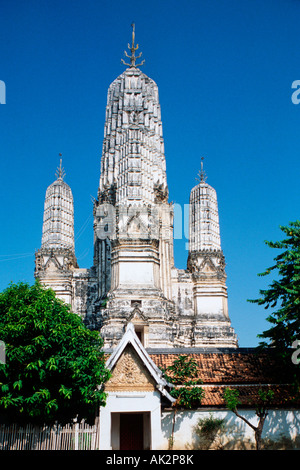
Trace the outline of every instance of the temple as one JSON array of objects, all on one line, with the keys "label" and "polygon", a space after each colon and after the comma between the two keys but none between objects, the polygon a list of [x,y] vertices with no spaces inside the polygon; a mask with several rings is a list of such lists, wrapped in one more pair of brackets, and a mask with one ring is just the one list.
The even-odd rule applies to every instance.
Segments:
[{"label": "temple", "polygon": [[125,50],[125,56],[130,59],[129,63],[122,61],[127,67],[111,84],[108,89],[99,186],[93,209],[94,223],[94,262],[91,268],[79,268],[75,257],[73,196],[70,188],[64,180],[65,173],[60,164],[56,175],[57,179],[47,188],[45,200],[42,245],[36,253],[35,275],[43,283],[54,289],[58,296],[70,304],[73,311],[80,315],[89,327],[100,330],[106,348],[112,348],[117,345],[124,334],[128,323],[132,323],[144,346],[148,348],[204,347],[238,347],[237,338],[229,319],[224,255],[222,251],[216,191],[207,183],[202,160],[198,183],[190,192],[189,237],[189,249],[186,269],[177,269],[174,264],[173,232],[174,208],[169,199],[161,111],[157,84],[141,71],[137,62],[141,55],[135,55],[139,46],[135,44],[135,29],[133,24],[132,45],[128,45],[130,56]]},{"label": "temple", "polygon": [[[72,311],[81,316],[87,327],[99,331],[103,339],[107,367],[111,372],[111,378],[105,383],[106,405],[100,408],[97,418],[99,433],[96,449],[112,450],[171,449],[195,449],[199,443],[195,437],[195,425],[209,414],[226,422],[226,438],[221,447],[230,449],[253,448],[254,434],[252,429],[227,409],[224,398],[225,387],[233,387],[239,393],[244,414],[253,422],[262,392],[272,390],[274,394],[264,438],[280,439],[283,435],[294,444],[299,436],[299,403],[294,400],[289,373],[280,367],[271,351],[259,354],[254,348],[239,348],[236,334],[229,318],[224,254],[222,250],[217,197],[216,190],[208,183],[202,158],[197,184],[191,188],[189,199],[189,239],[186,269],[175,268],[173,243],[176,209],[169,199],[161,111],[157,84],[141,71],[140,52],[136,57],[135,28],[132,24],[132,43],[122,62],[127,68],[108,87],[98,193],[92,207],[94,222],[94,257],[92,267],[79,267],[75,255],[74,230],[74,206],[71,188],[65,181],[66,176],[61,161],[54,182],[46,189],[41,248],[36,252],[35,277],[55,291],[57,296],[71,306]],[[196,363],[204,398],[191,409],[178,409],[176,425],[172,389],[175,385],[167,381],[164,371],[181,355]]]}]

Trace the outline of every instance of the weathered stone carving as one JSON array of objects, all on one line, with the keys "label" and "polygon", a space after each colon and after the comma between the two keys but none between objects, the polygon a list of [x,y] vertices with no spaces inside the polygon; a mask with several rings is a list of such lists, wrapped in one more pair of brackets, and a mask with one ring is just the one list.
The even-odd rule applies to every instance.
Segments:
[{"label": "weathered stone carving", "polygon": [[225,258],[221,250],[210,250],[206,249],[206,250],[193,251],[189,253],[187,264],[187,269],[191,272],[194,279],[198,278],[215,277],[219,279],[226,278],[225,269]]},{"label": "weathered stone carving", "polygon": [[155,383],[153,379],[132,347],[127,346],[119,360],[112,371],[112,376],[106,384],[105,386],[105,390],[110,391],[129,391],[133,390],[138,391],[151,391],[155,390]]},{"label": "weathered stone carving", "polygon": [[165,187],[163,183],[160,184],[155,182],[154,187],[155,203],[163,203],[168,202],[168,187]]}]

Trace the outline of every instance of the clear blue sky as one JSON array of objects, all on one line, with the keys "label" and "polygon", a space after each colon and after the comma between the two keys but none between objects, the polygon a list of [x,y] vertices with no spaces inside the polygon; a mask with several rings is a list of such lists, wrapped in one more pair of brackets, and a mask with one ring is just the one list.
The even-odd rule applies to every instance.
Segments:
[{"label": "clear blue sky", "polygon": [[[222,246],[226,259],[230,317],[239,339],[240,346],[255,346],[258,341],[256,335],[266,328],[265,318],[268,312],[261,307],[248,303],[247,298],[257,298],[259,289],[265,287],[272,280],[256,276],[270,265],[277,252],[264,245],[264,240],[278,240],[282,235],[279,227],[299,218],[300,105],[291,103],[292,81],[300,79],[300,51],[299,42],[300,2],[296,0],[170,0],[134,1],[84,0],[11,0],[0,2],[0,79],[6,83],[6,104],[0,106],[1,177],[0,234],[0,289],[5,288],[11,280],[33,282],[34,253],[41,245],[43,207],[46,188],[55,178],[55,171],[62,153],[67,183],[72,187],[75,203],[76,254],[80,267],[91,267],[93,254],[92,209],[91,196],[97,196],[106,101],[108,85],[125,69],[120,61],[131,37],[131,22],[136,23],[136,38],[146,62],[142,70],[158,83],[161,104],[170,199],[179,204],[187,204],[199,170],[201,156],[205,157],[207,180],[217,191],[219,206]],[[187,256],[184,239],[175,242],[176,267],[185,268]]]}]

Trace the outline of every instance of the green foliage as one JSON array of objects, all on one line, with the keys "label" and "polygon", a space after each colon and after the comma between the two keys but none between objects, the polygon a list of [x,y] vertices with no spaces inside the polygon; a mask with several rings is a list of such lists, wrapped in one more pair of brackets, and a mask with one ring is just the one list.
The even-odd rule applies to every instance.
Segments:
[{"label": "green foliage", "polygon": [[195,360],[182,355],[175,360],[173,364],[164,371],[167,379],[176,386],[172,389],[170,393],[176,400],[176,405],[182,406],[190,409],[199,405],[204,397],[204,389],[198,385],[203,383],[199,376],[198,366]]},{"label": "green foliage", "polygon": [[263,413],[264,413],[266,409],[270,406],[274,398],[274,391],[270,389],[264,389],[266,390],[259,389],[258,392],[258,396],[259,398],[256,403],[256,413],[258,416]]},{"label": "green foliage", "polygon": [[109,377],[109,372],[105,369],[102,349],[103,343],[98,333],[87,329],[78,315],[72,313],[69,306],[57,298],[51,289],[46,289],[37,282],[32,286],[23,283],[12,284],[0,294],[0,338],[6,345],[6,364],[0,364],[0,414],[15,422],[29,421],[49,424],[57,420],[61,423],[68,422],[78,415],[79,419],[93,420],[96,408],[105,404],[105,395],[102,385]]},{"label": "green foliage", "polygon": [[172,406],[174,408],[172,429],[170,438],[169,439],[169,450],[173,449],[174,441],[175,418],[178,407],[184,407],[190,409],[199,406],[205,394],[203,388],[198,385],[202,383],[202,380],[197,376],[199,375],[198,366],[195,360],[186,356],[181,355],[175,360],[173,364],[163,371],[167,380],[176,386],[171,390],[170,394],[176,399]]},{"label": "green foliage", "polygon": [[205,394],[203,388],[196,386],[184,386],[182,387],[172,389],[170,393],[173,398],[176,398],[177,404],[181,406],[190,409],[199,406]]},{"label": "green foliage", "polygon": [[227,408],[232,411],[236,410],[237,408],[241,403],[238,398],[239,396],[239,391],[236,389],[231,389],[226,387],[224,391],[224,399],[226,403]]},{"label": "green foliage", "polygon": [[199,433],[207,435],[220,430],[220,429],[224,429],[224,419],[216,418],[215,419],[211,413],[209,417],[210,418],[206,418],[200,419],[198,421]]},{"label": "green foliage", "polygon": [[181,355],[176,359],[175,359],[174,363],[165,370],[165,375],[167,379],[175,385],[186,385],[201,384],[202,380],[198,376],[199,372],[197,363],[196,363],[195,359],[189,357],[185,355]]},{"label": "green foliage", "polygon": [[199,439],[199,449],[206,450],[210,449],[212,445],[215,441],[218,435],[225,431],[225,420],[220,418],[214,418],[211,413],[210,416],[202,419],[199,419],[195,428],[195,432]]},{"label": "green foliage", "polygon": [[262,437],[263,427],[266,419],[268,415],[268,407],[271,403],[274,396],[274,392],[270,389],[262,389],[258,390],[258,397],[253,404],[255,407],[255,412],[258,418],[258,423],[256,427],[245,417],[239,413],[237,408],[241,403],[238,398],[239,396],[239,391],[233,388],[233,389],[226,387],[224,393],[224,399],[228,408],[233,412],[249,426],[253,429],[255,435],[256,447],[257,451],[261,449],[262,441]]},{"label": "green foliage", "polygon": [[[258,416],[262,413],[265,413],[266,409],[271,403],[274,397],[274,391],[268,388],[266,389],[259,389],[257,393],[258,393],[258,397],[255,402],[247,403],[252,405],[255,409]],[[223,395],[227,408],[235,413],[241,403],[239,400],[239,390],[234,388],[230,388],[226,387]]]},{"label": "green foliage", "polygon": [[268,288],[260,291],[260,298],[248,301],[264,306],[265,309],[272,309],[272,313],[266,319],[271,325],[270,329],[257,336],[265,340],[260,343],[263,348],[272,345],[282,358],[290,361],[290,353],[289,349],[294,341],[300,338],[300,220],[280,227],[286,236],[282,241],[274,242],[265,242],[269,247],[281,250],[280,254],[274,258],[275,264],[258,276],[265,276],[272,273],[276,274],[277,279],[273,280]]}]

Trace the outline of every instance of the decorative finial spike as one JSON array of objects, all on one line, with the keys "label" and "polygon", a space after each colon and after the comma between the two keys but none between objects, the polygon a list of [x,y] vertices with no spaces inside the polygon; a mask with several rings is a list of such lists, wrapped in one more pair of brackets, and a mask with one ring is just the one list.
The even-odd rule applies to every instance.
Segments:
[{"label": "decorative finial spike", "polygon": [[[60,165],[57,169],[56,174],[57,179],[63,179],[65,175],[65,172],[63,167],[62,166],[62,159],[60,159]],[[62,155],[60,152],[59,154],[60,158]]]},{"label": "decorative finial spike", "polygon": [[134,21],[131,25],[132,29],[132,45],[128,44],[128,48],[131,52],[130,56],[125,50],[124,52],[125,56],[129,58],[130,60],[130,64],[125,62],[122,58],[121,61],[124,65],[126,65],[130,67],[136,67],[140,66],[144,64],[145,60],[141,60],[143,61],[139,64],[136,64],[136,60],[140,58],[142,56],[142,52],[137,56],[135,56],[135,52],[138,50],[139,46],[138,43],[135,47],[135,24]]},{"label": "decorative finial spike", "polygon": [[132,47],[134,47],[135,39],[135,24],[134,21],[131,25],[132,29]]},{"label": "decorative finial spike", "polygon": [[207,178],[207,176],[204,170],[203,165],[204,157],[201,157],[201,170],[198,174],[198,177],[195,179],[198,181],[201,183],[201,182],[205,182]]}]

